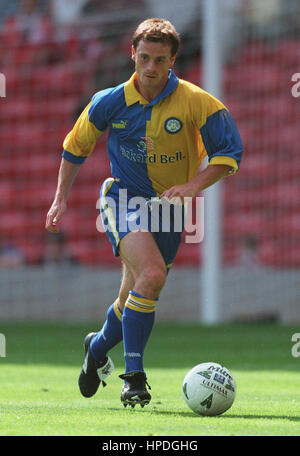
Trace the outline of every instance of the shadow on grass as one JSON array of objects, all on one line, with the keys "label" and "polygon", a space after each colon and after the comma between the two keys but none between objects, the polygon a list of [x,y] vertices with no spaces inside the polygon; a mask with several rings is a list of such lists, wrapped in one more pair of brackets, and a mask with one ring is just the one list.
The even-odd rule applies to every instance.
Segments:
[{"label": "shadow on grass", "polygon": [[[205,419],[215,418],[222,419],[252,419],[279,420],[286,420],[296,422],[300,422],[300,416],[294,416],[272,415],[245,414],[234,414],[226,413],[222,415],[209,417],[209,416],[205,417],[188,411],[179,411],[177,412],[173,411],[159,410],[159,407],[143,409],[139,407],[133,408],[127,406],[125,410],[134,412],[138,411],[145,411],[155,415],[173,416],[176,417],[180,416],[188,418]],[[112,411],[120,412],[120,408],[109,407],[108,409]]]},{"label": "shadow on grass", "polygon": [[182,416],[190,418],[200,418],[199,416],[192,412],[186,411],[188,412],[176,412],[172,411],[160,410],[157,408],[148,408],[144,409],[139,406],[132,408],[129,406],[127,407],[122,409],[114,407],[109,407],[106,409],[120,413],[123,409],[125,413],[126,410],[126,413],[130,412],[134,413],[138,412],[147,412],[151,414],[168,416],[179,417],[177,416]]},{"label": "shadow on grass", "polygon": [[300,420],[300,416],[293,416],[273,415],[265,415],[237,414],[226,414],[219,417],[226,418],[246,419],[272,419],[270,420],[277,419],[281,419],[295,422],[299,422]]}]

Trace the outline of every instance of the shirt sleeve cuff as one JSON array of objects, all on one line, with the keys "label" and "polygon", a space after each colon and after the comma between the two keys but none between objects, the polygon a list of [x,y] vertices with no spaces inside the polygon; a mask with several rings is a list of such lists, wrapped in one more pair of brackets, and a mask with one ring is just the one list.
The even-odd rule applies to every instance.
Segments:
[{"label": "shirt sleeve cuff", "polygon": [[85,162],[86,157],[76,156],[65,150],[63,150],[62,157],[66,160],[72,163],[77,164],[81,164]]},{"label": "shirt sleeve cuff", "polygon": [[231,167],[232,168],[229,172],[228,175],[230,175],[235,174],[238,170],[238,166],[236,161],[234,158],[226,156],[215,156],[210,159],[208,166],[210,165],[214,165],[218,164],[227,165]]}]

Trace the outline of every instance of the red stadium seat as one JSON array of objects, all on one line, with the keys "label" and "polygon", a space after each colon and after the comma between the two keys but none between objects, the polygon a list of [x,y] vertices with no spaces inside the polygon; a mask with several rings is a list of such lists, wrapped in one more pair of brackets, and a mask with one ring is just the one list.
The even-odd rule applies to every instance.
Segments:
[{"label": "red stadium seat", "polygon": [[14,202],[16,198],[16,194],[14,182],[10,180],[5,179],[1,179],[0,184],[0,207],[1,211],[3,210],[7,210],[11,209],[14,204]]},{"label": "red stadium seat", "polygon": [[95,182],[90,184],[82,185],[74,185],[69,195],[69,205],[73,207],[77,207],[82,206],[80,207],[96,208],[97,201],[99,197],[100,187],[99,183]]},{"label": "red stadium seat", "polygon": [[31,154],[43,154],[47,153],[54,154],[62,151],[62,143],[65,136],[72,127],[71,125],[59,126],[50,129],[48,122],[30,122],[26,123],[22,122],[19,123],[8,123],[4,126],[0,125],[0,141],[1,145],[0,154],[6,157],[10,154],[16,154],[24,157]]},{"label": "red stadium seat", "polygon": [[45,87],[47,87],[47,97],[48,99],[54,95],[63,95],[64,97],[72,94],[79,96],[88,90],[90,81],[93,73],[93,68],[86,63],[81,66],[77,67],[75,72],[73,66],[69,66],[65,64],[60,65],[35,67],[30,76],[27,82],[28,88],[33,95],[34,96],[42,96],[45,92]]},{"label": "red stadium seat", "polygon": [[197,58],[192,62],[184,72],[183,77],[185,79],[190,82],[195,84],[196,85],[201,86],[201,83],[203,75],[202,64],[201,60]]},{"label": "red stadium seat", "polygon": [[298,184],[292,182],[290,183],[284,182],[279,184],[275,184],[262,188],[248,189],[250,188],[240,189],[236,192],[229,191],[225,186],[224,197],[225,204],[237,211],[244,210],[264,209],[269,210],[279,209],[286,210],[300,210],[300,189]]},{"label": "red stadium seat", "polygon": [[21,155],[12,155],[7,157],[7,160],[3,160],[3,164],[0,168],[0,177],[22,180],[32,180],[36,179],[40,180],[44,178],[55,178],[58,172],[59,165],[60,161],[58,156],[42,155],[32,155],[25,157]]},{"label": "red stadium seat", "polygon": [[300,212],[290,212],[285,214],[285,216],[280,215],[279,214],[274,223],[274,230],[280,235],[282,239],[287,239],[291,242],[294,242],[294,240],[300,241]]},{"label": "red stadium seat", "polygon": [[27,264],[33,264],[33,265],[38,263],[43,253],[44,249],[44,242],[36,239],[33,240],[31,237],[31,239],[19,241],[15,244],[24,252]]},{"label": "red stadium seat", "polygon": [[36,182],[25,184],[19,187],[17,193],[17,197],[18,205],[19,209],[24,211],[34,209],[38,209],[45,212],[47,210],[48,210],[53,200],[56,188],[56,182],[44,184],[41,180],[40,182]]},{"label": "red stadium seat", "polygon": [[300,60],[300,39],[292,39],[288,40],[279,42],[276,48],[276,52],[277,58],[281,65],[289,69],[289,71],[297,72],[299,70]]},{"label": "red stadium seat", "polygon": [[104,239],[101,243],[101,241],[97,242],[93,241],[92,242],[86,241],[77,241],[69,242],[68,245],[71,251],[80,262],[81,263],[88,266],[101,265],[108,265],[112,267],[120,267],[120,263],[121,261],[119,257],[115,257],[113,253],[112,248],[108,240]]},{"label": "red stadium seat", "polygon": [[62,230],[70,241],[74,241],[82,239],[100,241],[98,240],[104,236],[104,234],[98,231],[97,226],[99,213],[95,208],[92,212],[91,210],[87,213],[83,213],[83,211],[74,210],[72,205],[69,203],[69,209],[60,224]]},{"label": "red stadium seat", "polygon": [[78,97],[71,96],[63,98],[59,97],[49,100],[45,99],[37,100],[39,99],[15,98],[8,98],[5,105],[5,110],[0,111],[0,119],[1,123],[22,122],[31,125],[32,122],[41,121],[45,122],[50,120],[53,123],[60,123],[66,120],[69,121],[74,119],[74,114],[78,104]]},{"label": "red stadium seat", "polygon": [[257,238],[268,237],[269,233],[269,224],[267,220],[258,212],[245,212],[241,213],[240,212],[230,215],[225,215],[223,222],[223,228],[224,236],[231,238],[241,239],[242,238],[249,235],[257,237]]},{"label": "red stadium seat", "polygon": [[235,243],[226,241],[224,244],[222,251],[222,264],[225,265],[234,265],[238,263],[240,252],[240,246],[238,242]]},{"label": "red stadium seat", "polygon": [[282,80],[280,70],[278,66],[267,62],[258,64],[252,63],[246,65],[240,62],[238,62],[233,65],[225,67],[224,72],[224,91],[233,93],[237,96],[247,96],[248,98],[254,96],[264,96],[277,93],[285,88],[284,83]]},{"label": "red stadium seat", "polygon": [[300,243],[288,246],[289,245],[278,245],[277,243],[273,243],[270,241],[262,245],[260,249],[260,258],[263,265],[281,268],[298,268],[300,265]]},{"label": "red stadium seat", "polygon": [[268,96],[265,96],[260,99],[252,98],[246,101],[243,99],[235,95],[230,97],[225,95],[224,99],[224,103],[230,111],[234,118],[238,119],[239,123],[242,122],[256,121],[260,119],[264,118],[264,124],[276,123],[285,124],[295,119],[296,103],[292,104],[292,100],[290,100],[285,93]]},{"label": "red stadium seat", "polygon": [[278,61],[276,50],[273,46],[269,46],[266,42],[262,41],[255,41],[251,43],[247,43],[241,50],[238,56],[238,61],[242,64],[246,65],[251,64],[263,64],[266,62],[273,63],[277,63]]},{"label": "red stadium seat", "polygon": [[190,243],[190,244],[185,243],[183,238],[183,241],[179,247],[177,255],[174,262],[174,266],[198,266],[201,262],[201,245],[199,244],[194,244]]},{"label": "red stadium seat", "polygon": [[269,176],[274,174],[274,170],[273,168],[274,164],[272,159],[268,156],[263,156],[254,152],[253,154],[245,154],[239,174],[239,179],[249,179],[254,180],[257,186],[258,179],[265,180]]},{"label": "red stadium seat", "polygon": [[26,224],[26,214],[22,211],[14,212],[10,211],[10,212],[6,211],[1,213],[0,222],[0,233],[4,234],[5,238],[12,239],[15,237],[19,237],[24,235],[24,232]]}]

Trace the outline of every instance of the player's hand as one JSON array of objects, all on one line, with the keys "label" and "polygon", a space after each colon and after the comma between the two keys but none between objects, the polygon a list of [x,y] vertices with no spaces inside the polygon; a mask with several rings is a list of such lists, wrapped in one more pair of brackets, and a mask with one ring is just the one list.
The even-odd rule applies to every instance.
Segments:
[{"label": "player's hand", "polygon": [[65,213],[67,209],[67,206],[65,202],[59,202],[54,201],[51,207],[48,212],[46,219],[45,227],[49,232],[58,233],[59,231],[59,227],[58,229],[57,224],[62,217]]},{"label": "player's hand", "polygon": [[193,185],[188,182],[188,183],[181,185],[174,186],[169,189],[165,191],[161,194],[161,198],[166,198],[170,203],[175,204],[184,204],[184,198],[190,197],[189,198],[196,196],[197,192]]}]

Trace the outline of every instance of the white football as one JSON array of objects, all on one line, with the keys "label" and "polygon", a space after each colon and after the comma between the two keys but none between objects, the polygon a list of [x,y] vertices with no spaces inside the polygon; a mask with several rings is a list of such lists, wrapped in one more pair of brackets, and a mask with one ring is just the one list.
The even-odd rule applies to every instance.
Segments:
[{"label": "white football", "polygon": [[189,408],[199,415],[208,416],[214,416],[222,414],[230,408],[234,401],[236,393],[236,383],[231,373],[226,367],[214,362],[207,362],[196,365],[188,372],[184,378],[182,385],[182,393],[185,401]]}]

